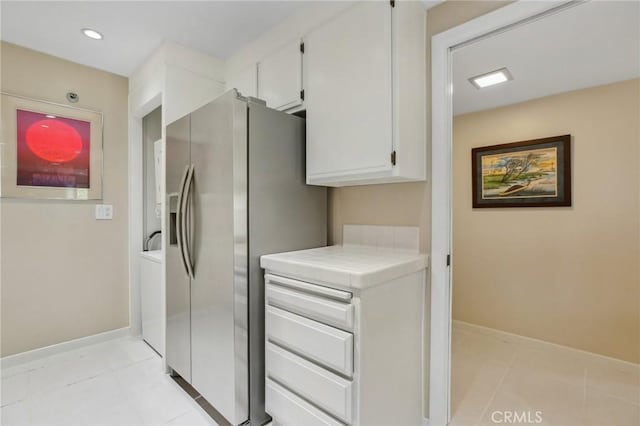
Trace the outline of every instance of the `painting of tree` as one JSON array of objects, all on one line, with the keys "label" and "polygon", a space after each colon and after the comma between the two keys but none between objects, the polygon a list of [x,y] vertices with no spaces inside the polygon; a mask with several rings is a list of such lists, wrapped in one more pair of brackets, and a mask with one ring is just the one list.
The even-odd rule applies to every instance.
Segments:
[{"label": "painting of tree", "polygon": [[569,148],[570,136],[565,136],[505,144],[473,149],[472,153],[474,182],[474,208],[477,205],[490,206],[494,200],[499,206],[546,205],[557,202],[559,197],[566,198],[564,194],[570,193],[570,187],[566,187],[571,178],[567,173],[570,167]]}]

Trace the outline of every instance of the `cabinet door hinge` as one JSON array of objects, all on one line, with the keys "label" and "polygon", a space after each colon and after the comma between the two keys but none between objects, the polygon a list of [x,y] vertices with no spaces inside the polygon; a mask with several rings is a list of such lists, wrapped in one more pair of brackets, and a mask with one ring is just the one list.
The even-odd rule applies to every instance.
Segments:
[{"label": "cabinet door hinge", "polygon": [[305,46],[304,42],[301,42],[300,45],[300,52],[304,54],[305,52]]},{"label": "cabinet door hinge", "polygon": [[392,8],[395,7],[395,0],[390,0],[390,4]]},{"label": "cabinet door hinge", "polygon": [[450,266],[451,264],[451,256],[449,253],[446,258],[446,266]]},{"label": "cabinet door hinge", "polygon": [[305,91],[304,89],[300,91],[300,96],[301,100],[304,100],[305,98]]},{"label": "cabinet door hinge", "polygon": [[396,151],[394,151],[396,150],[392,151],[390,158],[391,156],[391,164],[395,166],[396,164]]}]

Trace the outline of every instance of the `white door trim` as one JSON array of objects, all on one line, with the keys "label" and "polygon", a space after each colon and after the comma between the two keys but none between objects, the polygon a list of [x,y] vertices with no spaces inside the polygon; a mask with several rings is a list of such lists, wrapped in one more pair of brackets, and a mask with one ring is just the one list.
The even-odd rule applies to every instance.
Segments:
[{"label": "white door trim", "polygon": [[162,93],[156,93],[151,99],[141,104],[133,104],[130,93],[129,100],[129,115],[128,124],[129,128],[128,169],[128,192],[129,196],[128,217],[128,225],[129,287],[129,323],[132,335],[141,337],[142,331],[139,273],[140,265],[140,254],[143,249],[143,199],[144,195],[143,156],[143,134],[142,123],[143,117],[162,104]]},{"label": "white door trim", "polygon": [[451,339],[451,270],[447,263],[447,255],[452,253],[452,117],[452,90],[451,57],[452,49],[463,44],[513,25],[548,13],[554,9],[568,5],[578,4],[581,2],[562,0],[538,2],[521,0],[436,35],[432,37],[432,151],[431,159],[432,175],[431,181],[432,201],[431,248],[431,265],[430,272],[431,294],[429,404],[429,421],[432,426],[447,426],[450,416],[450,373]]}]

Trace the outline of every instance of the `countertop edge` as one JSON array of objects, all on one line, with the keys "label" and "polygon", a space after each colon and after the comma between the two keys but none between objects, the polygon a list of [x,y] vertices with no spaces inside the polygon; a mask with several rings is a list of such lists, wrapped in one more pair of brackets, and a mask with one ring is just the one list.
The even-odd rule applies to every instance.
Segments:
[{"label": "countertop edge", "polygon": [[270,273],[302,280],[307,280],[324,285],[335,286],[351,289],[362,290],[373,287],[422,270],[428,269],[429,261],[429,255],[416,253],[415,258],[399,264],[366,273],[360,273],[316,265],[311,265],[289,259],[283,260],[274,258],[270,255],[262,256],[260,260],[261,267]]}]

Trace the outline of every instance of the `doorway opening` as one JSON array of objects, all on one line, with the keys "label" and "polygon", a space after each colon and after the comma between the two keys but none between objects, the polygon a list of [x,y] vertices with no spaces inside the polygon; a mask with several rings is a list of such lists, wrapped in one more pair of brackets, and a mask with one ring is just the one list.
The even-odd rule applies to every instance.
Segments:
[{"label": "doorway opening", "polygon": [[[637,260],[640,256],[639,168],[640,64],[640,10],[635,2],[589,2],[550,7],[516,4],[434,37],[433,221],[431,423],[456,425],[532,423],[637,425],[640,420],[640,279]],[[529,147],[502,148],[472,157],[472,149],[570,134],[570,170],[561,170],[561,158],[547,158]],[[549,185],[561,186],[564,172],[571,178],[573,194],[570,207],[500,207],[500,202],[508,198],[517,203],[525,198],[551,196]],[[507,67],[507,82],[480,90],[470,79]],[[439,264],[439,255],[452,254],[451,269]],[[477,208],[477,197],[485,201],[497,200],[490,208]],[[508,173],[508,162],[518,163],[514,173]]]}]

